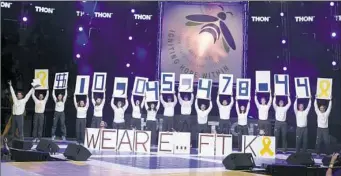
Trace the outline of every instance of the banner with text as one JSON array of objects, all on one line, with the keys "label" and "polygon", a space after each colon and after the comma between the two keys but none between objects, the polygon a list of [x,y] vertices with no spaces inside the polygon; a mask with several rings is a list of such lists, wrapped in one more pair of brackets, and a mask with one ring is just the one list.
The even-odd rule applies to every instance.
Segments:
[{"label": "banner with text", "polygon": [[206,78],[211,79],[216,83],[219,79],[219,73],[232,74],[236,77],[242,77],[243,65],[244,39],[245,27],[245,3],[236,2],[207,4],[203,3],[190,3],[192,4],[177,2],[164,2],[162,31],[161,56],[161,72],[173,72],[177,75],[182,74],[194,74],[195,82],[200,78]]},{"label": "banner with text", "polygon": [[242,138],[242,153],[250,153],[254,156],[252,157],[263,158],[270,158],[275,159],[276,157],[276,150],[275,137],[269,136],[257,136],[243,135]]}]

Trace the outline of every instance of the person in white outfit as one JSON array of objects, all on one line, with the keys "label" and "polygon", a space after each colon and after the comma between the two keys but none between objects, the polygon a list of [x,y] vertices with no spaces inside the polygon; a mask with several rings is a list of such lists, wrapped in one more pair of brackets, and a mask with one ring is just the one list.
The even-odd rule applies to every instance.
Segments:
[{"label": "person in white outfit", "polygon": [[162,131],[174,131],[173,125],[174,123],[174,109],[177,103],[177,99],[175,93],[173,95],[173,100],[174,98],[173,102],[171,96],[167,97],[167,102],[165,101],[164,100],[162,95],[160,95],[160,100],[164,108],[164,110],[163,117],[164,115],[162,126]]},{"label": "person in white outfit", "polygon": [[304,109],[304,105],[301,103],[300,103],[297,108],[297,98],[298,100],[297,96],[296,99],[294,103],[294,110],[296,117],[297,128],[296,129],[296,152],[300,152],[301,146],[302,141],[303,143],[303,152],[306,152],[307,148],[308,139],[307,122],[307,117],[309,113],[311,106],[311,98],[309,98],[309,102],[307,107],[308,108]]},{"label": "person in white outfit", "polygon": [[179,103],[181,106],[181,115],[179,118],[179,120],[176,120],[180,123],[176,123],[179,125],[179,131],[184,132],[191,132],[192,128],[190,116],[192,111],[192,105],[194,100],[194,96],[192,92],[190,100],[189,98],[186,94],[182,100],[182,98],[179,91],[178,95]]},{"label": "person in white outfit", "polygon": [[124,104],[120,101],[117,102],[117,105],[114,104],[114,97],[113,97],[111,102],[111,106],[114,111],[114,119],[113,128],[116,129],[124,129],[125,127],[125,112],[128,107],[129,103],[127,99],[128,98],[125,98],[125,102]]},{"label": "person in white outfit", "polygon": [[55,109],[53,121],[52,132],[52,140],[54,140],[56,136],[55,137],[55,132],[57,127],[58,121],[60,122],[60,126],[62,135],[62,140],[66,140],[66,130],[65,119],[65,115],[64,111],[65,105],[67,98],[67,89],[65,89],[65,93],[64,97],[61,93],[59,93],[57,98],[55,95],[55,89],[53,89],[52,96],[55,103]]},{"label": "person in white outfit", "polygon": [[276,148],[279,148],[279,142],[281,138],[282,140],[282,146],[285,153],[287,149],[287,125],[286,118],[287,112],[291,105],[291,102],[290,95],[287,96],[288,101],[286,105],[284,107],[284,101],[282,100],[280,100],[277,106],[276,99],[276,95],[274,95],[273,103],[273,107],[275,111],[275,117],[276,119],[275,124],[274,133],[276,140]]},{"label": "person in white outfit", "polygon": [[247,121],[248,115],[250,108],[250,98],[248,101],[247,107],[246,108],[242,105],[239,109],[239,104],[237,99],[236,104],[236,110],[238,117],[238,146],[241,151],[242,147],[242,136],[244,135],[248,135],[248,126]]},{"label": "person in white outfit", "polygon": [[230,114],[232,107],[234,103],[234,99],[232,94],[231,97],[231,99],[229,105],[226,99],[223,100],[222,103],[220,102],[219,93],[217,96],[216,102],[218,106],[219,110],[220,120],[219,119],[218,133],[229,134],[230,134],[231,123],[230,120]]},{"label": "person in white outfit", "polygon": [[18,129],[19,134],[19,138],[22,140],[24,140],[24,132],[23,134],[24,126],[24,116],[26,105],[26,104],[34,90],[34,88],[30,88],[32,89],[25,95],[27,96],[23,96],[23,92],[19,91],[18,91],[16,95],[15,92],[12,86],[12,82],[10,80],[8,83],[9,85],[12,98],[13,102],[12,111],[13,116],[12,117],[11,127],[13,138],[14,138],[16,133],[16,129]]},{"label": "person in white outfit", "polygon": [[100,124],[102,120],[103,116],[103,110],[105,102],[105,91],[103,94],[103,98],[97,97],[95,100],[94,92],[92,92],[92,103],[94,107],[94,112],[91,124],[91,128],[100,128]]},{"label": "person in white outfit", "polygon": [[318,106],[317,99],[316,97],[314,103],[314,108],[317,115],[317,127],[316,146],[316,153],[319,154],[321,153],[320,148],[322,142],[325,146],[325,151],[327,151],[328,152],[330,148],[329,149],[330,142],[328,124],[329,117],[332,107],[332,100],[329,100],[328,108],[327,109],[324,105]]},{"label": "person in white outfit", "polygon": [[76,95],[74,95],[74,105],[77,111],[76,126],[76,139],[79,144],[83,144],[84,142],[85,131],[86,125],[87,112],[89,107],[89,99],[87,94],[86,97],[86,102],[83,100],[81,100],[77,103]]},{"label": "person in white outfit", "polygon": [[35,104],[35,111],[33,125],[33,142],[39,142],[42,136],[44,121],[45,115],[44,117],[45,108],[49,95],[49,90],[46,91],[46,95],[44,98],[44,96],[41,92],[38,96],[38,99],[35,95],[35,90],[32,94],[32,99],[34,100]]},{"label": "person in white outfit", "polygon": [[143,109],[144,105],[145,98],[144,96],[141,103],[140,100],[138,100],[134,101],[134,95],[131,95],[132,114],[131,125],[132,129],[142,130],[141,129],[141,110]]},{"label": "person in white outfit", "polygon": [[155,145],[156,143],[157,145],[157,140],[156,142],[157,137],[156,126],[157,128],[156,119],[157,113],[159,109],[160,105],[160,101],[157,101],[157,103],[155,106],[155,102],[150,103],[150,105],[149,107],[148,102],[145,102],[145,107],[147,112],[146,125],[147,131],[151,131],[151,143]]},{"label": "person in white outfit", "polygon": [[260,104],[257,97],[257,93],[256,91],[254,99],[256,106],[258,110],[258,119],[259,117],[258,124],[258,129],[264,131],[264,135],[266,136],[270,136],[271,130],[271,124],[268,119],[268,113],[271,106],[272,99],[271,92],[270,93],[269,101],[267,102],[266,103],[266,98],[264,97],[261,98],[261,102]]},{"label": "person in white outfit", "polygon": [[197,97],[195,103],[195,107],[197,114],[197,122],[198,124],[197,129],[197,133],[204,133],[208,132],[208,128],[207,124],[208,120],[208,116],[210,112],[212,109],[212,102],[210,99],[209,106],[207,109],[205,104],[201,104],[199,109],[198,100],[198,98]]}]

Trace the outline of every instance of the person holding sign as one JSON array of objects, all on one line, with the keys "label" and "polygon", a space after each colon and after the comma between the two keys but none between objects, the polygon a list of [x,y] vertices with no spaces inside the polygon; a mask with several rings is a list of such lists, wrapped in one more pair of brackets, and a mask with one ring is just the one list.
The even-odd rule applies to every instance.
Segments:
[{"label": "person holding sign", "polygon": [[125,102],[123,106],[122,101],[118,101],[116,106],[114,103],[114,98],[113,96],[111,103],[111,107],[113,108],[114,112],[114,119],[113,128],[116,129],[124,129],[125,127],[125,122],[124,115],[125,117],[125,112],[129,104],[129,103],[126,97],[125,100]]},{"label": "person holding sign", "polygon": [[147,129],[145,130],[150,130],[151,132],[151,143],[153,144],[157,144],[157,140],[156,139],[157,135],[156,128],[156,121],[157,111],[158,111],[160,106],[160,102],[158,101],[157,100],[157,104],[155,107],[155,103],[151,103],[149,108],[148,103],[149,102],[145,102],[145,107],[147,112],[146,125]]},{"label": "person holding sign", "polygon": [[102,120],[103,114],[103,110],[105,102],[105,92],[103,92],[103,99],[102,99],[99,97],[98,96],[95,100],[94,92],[92,92],[92,103],[94,107],[94,112],[91,125],[91,128],[100,128],[100,124]]},{"label": "person holding sign", "polygon": [[248,128],[247,121],[248,115],[250,108],[250,98],[248,101],[247,107],[246,108],[242,105],[239,109],[239,104],[237,99],[236,104],[236,110],[238,117],[238,146],[241,151],[242,145],[242,136],[244,135],[248,135]]},{"label": "person holding sign", "polygon": [[219,123],[218,132],[221,133],[226,134],[230,134],[230,126],[231,128],[230,115],[231,109],[234,103],[234,99],[232,94],[231,96],[231,100],[229,104],[228,105],[227,100],[223,100],[223,102],[221,103],[219,98],[219,94],[218,93],[216,101],[219,109],[220,118]]},{"label": "person holding sign", "polygon": [[131,123],[132,128],[135,129],[141,130],[141,109],[143,109],[145,98],[144,96],[141,103],[140,104],[140,100],[138,100],[134,101],[134,95],[131,95],[131,104],[133,109],[132,114],[132,118],[133,116]]},{"label": "person holding sign", "polygon": [[55,89],[53,89],[52,96],[55,103],[55,109],[53,121],[52,134],[52,140],[54,140],[56,136],[55,137],[55,132],[57,127],[58,121],[60,121],[60,125],[62,136],[62,140],[66,140],[65,136],[66,136],[65,116],[64,110],[66,99],[67,101],[67,89],[65,89],[65,94],[64,96],[60,93],[57,98],[55,95]]},{"label": "person holding sign", "polygon": [[197,97],[195,103],[195,107],[197,114],[198,118],[197,120],[198,124],[197,129],[197,133],[205,133],[207,132],[207,128],[208,116],[212,108],[212,102],[213,101],[209,100],[210,102],[209,106],[206,110],[206,106],[205,104],[201,104],[199,109],[198,100],[198,98]]},{"label": "person holding sign", "polygon": [[[190,132],[191,130],[191,122],[189,118],[189,117],[191,114],[194,97],[193,93],[191,93],[191,98],[189,99],[190,98],[186,95],[185,95],[183,100],[181,96],[179,91],[178,94],[178,96],[179,102],[181,106],[181,117],[179,122],[181,122],[178,124],[182,124],[181,128],[180,129],[181,132]],[[185,125],[187,125],[187,126],[185,129]]]},{"label": "person holding sign", "polygon": [[24,132],[23,134],[24,126],[24,115],[27,101],[28,101],[31,95],[34,91],[34,90],[33,86],[24,98],[23,93],[24,92],[18,91],[16,95],[15,92],[12,86],[12,82],[10,81],[8,82],[10,89],[10,90],[13,102],[12,111],[13,114],[12,119],[12,134],[14,139],[16,130],[17,128],[19,133],[19,138],[22,140],[24,140]]},{"label": "person holding sign", "polygon": [[76,128],[76,139],[79,144],[83,145],[84,141],[85,131],[86,125],[87,111],[89,107],[89,99],[87,94],[86,97],[86,102],[83,100],[79,100],[81,101],[77,102],[76,96],[74,93],[74,105],[77,111]]},{"label": "person holding sign", "polygon": [[274,95],[273,103],[273,107],[275,111],[275,119],[276,117],[274,133],[276,141],[276,146],[278,149],[280,137],[282,140],[282,147],[284,148],[284,152],[286,151],[287,147],[287,137],[286,139],[287,131],[287,125],[286,118],[287,112],[291,105],[291,102],[290,95],[286,96],[288,97],[288,102],[284,107],[284,101],[282,100],[280,100],[277,106],[276,99],[276,95]]},{"label": "person holding sign", "polygon": [[307,107],[308,108],[304,109],[304,105],[301,103],[300,103],[297,108],[297,98],[298,100],[297,96],[296,99],[294,103],[294,110],[296,117],[297,128],[296,129],[296,152],[300,152],[301,144],[303,141],[303,152],[306,152],[308,139],[307,126],[307,117],[309,113],[309,111],[311,107],[311,98],[309,98],[309,102]]},{"label": "person holding sign", "polygon": [[38,99],[35,95],[35,91],[33,91],[32,96],[33,101],[34,99],[35,105],[35,110],[33,128],[33,142],[39,142],[42,136],[44,120],[44,115],[46,103],[48,99],[49,95],[49,90],[47,90],[45,98],[44,96],[41,92],[38,97]]},{"label": "person holding sign", "polygon": [[175,93],[173,95],[173,102],[170,96],[167,97],[167,102],[165,101],[164,100],[162,95],[160,95],[160,100],[164,108],[164,111],[163,116],[164,116],[163,123],[163,127],[162,125],[163,131],[174,131],[173,125],[174,115],[174,109],[177,103],[177,99]]},{"label": "person holding sign", "polygon": [[317,115],[317,124],[318,126],[317,130],[316,143],[316,153],[319,154],[320,154],[320,148],[321,142],[323,142],[325,146],[326,151],[330,150],[329,149],[330,140],[329,139],[328,120],[331,110],[332,104],[332,100],[329,100],[328,108],[326,110],[326,107],[324,105],[318,106],[317,99],[317,95],[314,102],[314,108]]},{"label": "person holding sign", "polygon": [[270,93],[269,101],[267,103],[265,97],[263,97],[261,98],[261,102],[260,104],[257,97],[257,93],[256,91],[254,100],[258,110],[258,115],[259,119],[258,122],[258,126],[259,130],[263,130],[265,136],[269,136],[270,134],[271,125],[269,121],[268,120],[268,113],[271,106],[272,99],[271,92]]}]

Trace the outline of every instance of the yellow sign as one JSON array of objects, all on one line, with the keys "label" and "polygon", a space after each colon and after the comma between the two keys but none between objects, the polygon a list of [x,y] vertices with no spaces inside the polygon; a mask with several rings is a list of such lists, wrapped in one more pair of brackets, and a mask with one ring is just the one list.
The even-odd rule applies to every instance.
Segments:
[{"label": "yellow sign", "polygon": [[263,156],[267,153],[269,156],[273,156],[274,154],[274,153],[271,149],[270,144],[271,146],[271,139],[269,137],[265,136],[262,140],[263,148],[260,152],[261,156]]},{"label": "yellow sign", "polygon": [[34,78],[36,79],[40,79],[40,83],[42,85],[36,89],[48,89],[48,69],[35,69],[35,74]]},{"label": "yellow sign", "polygon": [[317,94],[316,94],[318,99],[324,99],[329,100],[331,99],[332,91],[332,79],[322,78],[318,78],[317,83]]}]

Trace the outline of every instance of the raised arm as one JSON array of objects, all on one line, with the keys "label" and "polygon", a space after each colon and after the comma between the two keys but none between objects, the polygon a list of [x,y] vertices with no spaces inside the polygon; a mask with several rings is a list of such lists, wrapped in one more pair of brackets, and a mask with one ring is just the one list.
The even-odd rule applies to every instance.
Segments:
[{"label": "raised arm", "polygon": [[246,111],[245,111],[247,115],[249,113],[250,107],[250,102],[249,100],[246,108]]},{"label": "raised arm", "polygon": [[256,93],[254,97],[254,101],[255,103],[257,108],[259,109],[260,104],[259,103],[257,96],[257,95]]},{"label": "raised arm", "polygon": [[309,102],[307,108],[304,110],[306,114],[308,114],[310,110],[312,102],[311,103],[311,98],[309,98]]},{"label": "raised arm", "polygon": [[182,100],[180,92],[178,92],[178,97],[179,103],[181,106],[183,102],[183,98]]},{"label": "raised arm", "polygon": [[126,99],[125,97],[125,103],[123,107],[124,111],[125,110],[128,108],[129,104],[127,97]]},{"label": "raised arm", "polygon": [[288,96],[288,102],[286,106],[285,107],[286,111],[287,110],[290,108],[291,104],[291,99],[289,94]]},{"label": "raised arm", "polygon": [[74,93],[74,99],[73,97],[74,101],[74,105],[77,110],[78,107],[77,100],[76,99],[76,95]]},{"label": "raised arm", "polygon": [[66,88],[65,90],[65,94],[63,98],[63,102],[65,103],[67,99],[68,93]]},{"label": "raised arm", "polygon": [[200,110],[198,104],[198,99],[196,97],[195,104],[195,108],[197,112]]},{"label": "raised arm", "polygon": [[94,92],[92,92],[91,97],[91,101],[94,107],[96,104],[94,96]]},{"label": "raised arm", "polygon": [[165,103],[166,103],[163,98],[163,96],[164,95],[160,94],[160,100],[163,106]]},{"label": "raised arm", "polygon": [[23,100],[26,102],[28,101],[34,91],[34,90],[33,86],[28,93],[26,95]]},{"label": "raised arm", "polygon": [[236,109],[236,112],[239,117],[240,113],[240,112],[238,100],[236,100],[236,107],[235,105]]},{"label": "raised arm", "polygon": [[35,103],[39,102],[38,101],[37,97],[35,95],[35,89],[32,94],[32,98]]},{"label": "raised arm", "polygon": [[219,94],[217,94],[216,102],[219,109],[222,105],[220,101]]},{"label": "raised arm", "polygon": [[[49,97],[49,90],[47,90],[44,100],[46,103]],[[34,94],[34,93],[33,92],[33,94]]]},{"label": "raised arm", "polygon": [[319,111],[318,105],[317,102],[317,98],[315,98],[314,103],[314,109],[317,114]]},{"label": "raised arm", "polygon": [[231,109],[234,103],[234,99],[232,95],[231,96],[231,100],[228,106],[229,108],[230,109]]},{"label": "raised arm", "polygon": [[330,114],[332,107],[332,100],[330,100],[328,106],[327,110],[326,111],[327,114]]},{"label": "raised arm", "polygon": [[297,107],[297,96],[294,103],[294,110],[295,114],[297,114],[297,110],[298,112]]},{"label": "raised arm", "polygon": [[101,102],[101,106],[103,107],[105,103],[106,99],[106,92],[103,92],[103,98]]},{"label": "raised arm", "polygon": [[175,92],[173,95],[174,100],[173,103],[175,107],[177,103],[177,98]]},{"label": "raised arm", "polygon": [[160,106],[160,101],[157,101],[156,110],[159,110]]},{"label": "raised arm", "polygon": [[143,107],[145,102],[145,98],[144,96],[140,104],[141,110]]},{"label": "raised arm", "polygon": [[270,108],[271,106],[272,100],[271,91],[270,93],[269,100],[267,104],[267,107]]},{"label": "raised arm", "polygon": [[212,101],[210,99],[210,103],[208,109],[207,108],[208,113],[212,110],[213,104],[212,106]]},{"label": "raised arm", "polygon": [[112,109],[115,111],[117,108],[115,104],[114,103],[114,97],[112,97],[111,104]]},{"label": "raised arm", "polygon": [[274,110],[276,110],[278,106],[277,105],[276,100],[276,96],[275,94],[272,102]]},{"label": "raised arm", "polygon": [[57,103],[57,99],[55,93],[55,89],[53,89],[52,93],[52,97],[55,103],[56,101]]},{"label": "raised arm", "polygon": [[145,107],[148,112],[149,109],[148,102],[145,102]]},{"label": "raised arm", "polygon": [[190,98],[191,106],[193,104],[194,100],[194,95],[195,94],[191,93],[191,100]]},{"label": "raised arm", "polygon": [[86,95],[86,101],[85,108],[88,109],[89,107],[90,102],[89,101],[89,97],[90,96]]}]

